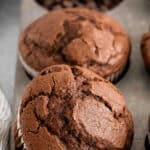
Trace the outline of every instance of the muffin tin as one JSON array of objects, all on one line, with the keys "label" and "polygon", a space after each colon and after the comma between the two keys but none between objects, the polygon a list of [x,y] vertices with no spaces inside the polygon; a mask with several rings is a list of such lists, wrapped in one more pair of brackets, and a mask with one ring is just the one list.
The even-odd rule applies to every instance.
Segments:
[{"label": "muffin tin", "polygon": [[[135,126],[135,134],[133,143],[132,150],[144,150],[144,142],[147,130],[147,125],[148,117],[150,114],[150,76],[146,73],[142,59],[140,51],[140,43],[142,34],[147,31],[149,26],[150,4],[148,0],[124,0],[120,5],[116,7],[113,10],[106,12],[111,16],[121,23],[130,35],[132,42],[132,52],[130,66],[128,71],[122,80],[115,85],[123,92],[130,110],[133,114]],[[21,17],[21,31],[33,20],[47,12],[47,10],[42,7],[33,0],[22,0]],[[17,61],[16,72],[16,78],[14,96],[14,110],[13,110],[15,118],[21,95],[22,95],[25,85],[30,81],[23,69],[18,59]],[[13,145],[13,137],[11,140],[11,150],[14,150]]]}]

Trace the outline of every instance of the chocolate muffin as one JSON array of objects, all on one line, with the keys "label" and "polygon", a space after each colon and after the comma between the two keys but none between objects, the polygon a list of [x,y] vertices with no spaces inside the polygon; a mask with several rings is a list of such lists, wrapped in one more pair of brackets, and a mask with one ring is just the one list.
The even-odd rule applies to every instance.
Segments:
[{"label": "chocolate muffin", "polygon": [[21,35],[19,45],[20,59],[27,72],[32,76],[36,76],[38,72],[47,67],[51,65],[64,64],[72,65],[76,65],[87,68],[95,72],[105,78],[111,81],[114,81],[121,77],[127,65],[129,59],[130,51],[130,42],[129,38],[127,34],[121,26],[114,20],[110,17],[102,13],[95,11],[85,9],[81,9],[67,9],[59,10],[51,12],[44,16],[40,18],[28,26],[25,30]]},{"label": "chocolate muffin", "polygon": [[146,69],[149,73],[150,71],[150,32],[148,32],[144,34],[142,38],[141,47],[141,51],[145,66]]},{"label": "chocolate muffin", "polygon": [[129,150],[131,145],[133,134],[133,124],[132,117],[126,105],[123,97],[119,90],[117,89],[110,83],[89,70],[81,67],[71,67],[67,65],[55,65],[43,70],[38,77],[34,78],[29,84],[25,90],[19,110],[15,132],[16,145],[16,149],[37,150],[100,150],[104,149],[115,150]]},{"label": "chocolate muffin", "polygon": [[122,0],[36,0],[39,4],[43,6],[49,10],[51,10],[63,8],[67,8],[82,7],[82,8],[85,7],[87,8],[100,10],[105,11],[109,9],[111,9],[119,4]]}]

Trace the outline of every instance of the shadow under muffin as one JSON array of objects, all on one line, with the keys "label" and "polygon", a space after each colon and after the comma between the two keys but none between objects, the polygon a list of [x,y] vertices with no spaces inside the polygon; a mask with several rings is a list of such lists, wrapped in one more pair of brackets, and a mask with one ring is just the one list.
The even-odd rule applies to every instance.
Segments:
[{"label": "shadow under muffin", "polygon": [[41,5],[49,10],[51,10],[63,8],[70,8],[83,7],[93,9],[102,10],[100,11],[105,11],[111,9],[115,7],[124,0],[34,0],[37,2]]}]

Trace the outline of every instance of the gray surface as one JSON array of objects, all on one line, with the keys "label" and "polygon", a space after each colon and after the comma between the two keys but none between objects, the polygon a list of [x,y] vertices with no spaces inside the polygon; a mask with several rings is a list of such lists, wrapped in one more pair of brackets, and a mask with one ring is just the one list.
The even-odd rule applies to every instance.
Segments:
[{"label": "gray surface", "polygon": [[[135,128],[135,135],[132,150],[144,150],[144,140],[147,129],[147,120],[150,113],[150,76],[145,72],[140,52],[140,41],[142,33],[148,30],[150,15],[150,3],[146,0],[125,0],[120,6],[109,12],[109,14],[118,20],[125,28],[129,33],[131,37],[132,41],[132,47],[131,63],[130,68],[126,75],[117,85],[117,86],[123,93],[126,99],[128,106],[132,113],[134,118]],[[31,2],[34,0],[23,0],[22,15],[22,28],[28,24],[32,20],[38,16],[44,13],[42,8],[40,8]],[[25,86],[29,81],[21,66],[19,60],[17,64],[16,85],[15,94],[16,110],[19,103],[21,95]]]},{"label": "gray surface", "polygon": [[14,79],[15,73],[16,58],[17,42],[18,35],[19,29],[18,30],[19,23],[18,25],[19,19],[19,1],[17,0],[1,0],[0,5],[0,88],[1,86],[9,102],[12,102],[13,96]]},{"label": "gray surface", "polygon": [[109,13],[122,23],[125,28],[131,36],[132,44],[131,66],[128,72],[121,82],[120,81],[117,85],[121,90],[125,96],[126,100],[134,118],[135,130],[135,135],[132,150],[144,150],[144,141],[147,130],[147,127],[148,117],[150,114],[150,77],[145,71],[140,51],[140,47],[141,37],[144,32],[148,31],[150,23],[150,2],[146,0],[126,0],[121,6]]}]

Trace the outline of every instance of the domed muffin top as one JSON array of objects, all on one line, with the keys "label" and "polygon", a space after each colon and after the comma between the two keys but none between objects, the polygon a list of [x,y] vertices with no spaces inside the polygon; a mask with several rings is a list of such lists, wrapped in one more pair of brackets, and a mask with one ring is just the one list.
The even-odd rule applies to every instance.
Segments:
[{"label": "domed muffin top", "polygon": [[36,70],[39,71],[48,66],[58,64],[78,65],[89,69],[97,73],[103,77],[106,77],[116,72],[122,68],[126,63],[128,59],[130,52],[130,42],[128,36],[122,27],[115,21],[111,18],[99,12],[85,9],[67,9],[54,11],[50,12],[46,15],[37,20],[26,28],[24,32],[21,35],[19,44],[19,48],[21,55],[28,65],[29,65]]},{"label": "domed muffin top", "polygon": [[89,70],[79,67],[70,67],[66,65],[57,65],[44,69],[39,76],[32,80],[27,87],[22,98],[22,102],[20,110],[20,121],[23,140],[27,150],[37,150],[41,149],[50,150],[54,149],[57,150],[96,150],[106,149],[113,150],[115,149],[126,150],[130,149],[133,133],[133,124],[131,115],[127,108],[123,97],[119,90],[114,87],[113,85]]}]

